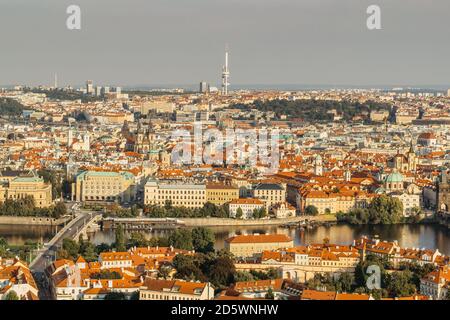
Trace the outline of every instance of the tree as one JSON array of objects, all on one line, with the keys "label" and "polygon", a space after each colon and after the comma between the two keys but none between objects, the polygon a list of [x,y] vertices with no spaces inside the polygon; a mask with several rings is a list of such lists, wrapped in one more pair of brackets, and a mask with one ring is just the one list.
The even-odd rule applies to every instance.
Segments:
[{"label": "tree", "polygon": [[19,298],[17,294],[14,290],[12,290],[8,292],[5,297],[4,300],[19,300]]},{"label": "tree", "polygon": [[55,218],[59,218],[67,214],[67,209],[64,203],[62,202],[58,202],[55,206],[53,210],[53,217]]},{"label": "tree", "polygon": [[410,296],[416,293],[416,287],[413,282],[412,274],[408,269],[403,271],[399,271],[388,275],[386,281],[386,288],[388,292],[391,297],[397,297]]},{"label": "tree", "polygon": [[341,292],[351,292],[353,283],[353,277],[348,273],[342,273],[336,283],[336,289]]},{"label": "tree", "polygon": [[369,276],[367,273],[367,268],[371,265],[376,265],[380,268],[381,274],[382,286],[384,286],[383,283],[385,276],[386,271],[385,270],[386,262],[381,258],[377,256],[370,254],[368,255],[367,255],[364,261],[360,261],[357,265],[355,269],[355,283],[357,287],[366,287],[366,283]]},{"label": "tree", "polygon": [[370,223],[375,224],[388,224],[397,223],[401,221],[403,210],[403,205],[401,201],[397,198],[390,197],[385,195],[383,195],[374,199],[369,206],[368,211],[369,215]]},{"label": "tree", "polygon": [[401,222],[403,214],[403,205],[399,199],[383,195],[382,196],[375,198],[371,203],[367,209],[361,208],[354,209],[345,214],[340,212],[337,216],[339,221],[345,221],[351,224],[393,224]]},{"label": "tree", "polygon": [[6,240],[4,238],[0,238],[0,257],[5,257],[9,256],[8,248],[8,244]]},{"label": "tree", "polygon": [[272,300],[276,299],[275,298],[272,288],[269,288],[266,294],[265,295],[265,299]]},{"label": "tree", "polygon": [[235,282],[240,282],[253,281],[255,280],[253,276],[250,272],[246,271],[237,271],[235,275]]},{"label": "tree", "polygon": [[309,215],[314,216],[318,215],[318,211],[317,207],[316,207],[312,205],[308,205],[305,209],[305,215]]},{"label": "tree", "polygon": [[80,249],[80,245],[76,241],[69,238],[64,238],[63,241],[62,249],[67,253],[67,257],[71,259],[75,259],[78,257]]},{"label": "tree", "polygon": [[169,244],[174,247],[180,249],[188,250],[192,250],[194,249],[193,245],[193,241],[191,232],[187,229],[178,229],[173,232],[169,237]]},{"label": "tree", "polygon": [[256,209],[256,207],[253,211],[253,218],[255,219],[259,219],[265,217],[267,215],[266,210],[263,206],[262,208]]},{"label": "tree", "polygon": [[193,246],[196,251],[205,253],[214,251],[214,246],[215,238],[213,232],[209,229],[202,227],[197,227],[191,230],[192,237],[192,242]]},{"label": "tree", "polygon": [[170,273],[172,270],[172,268],[168,265],[163,265],[159,268],[158,275],[159,277],[164,279],[165,280],[169,277]]},{"label": "tree", "polygon": [[175,275],[176,278],[181,278],[187,280],[199,280],[205,277],[203,273],[197,264],[193,256],[183,255],[184,254],[179,254],[174,257],[172,264],[177,271]]},{"label": "tree", "polygon": [[235,216],[237,219],[241,219],[243,216],[243,211],[240,206],[239,208],[238,206],[238,210],[237,208]]},{"label": "tree", "polygon": [[130,237],[127,242],[127,248],[135,247],[143,247],[148,245],[149,241],[148,242],[143,232],[132,232]]},{"label": "tree", "polygon": [[80,244],[80,252],[84,259],[88,262],[92,262],[97,260],[98,258],[98,256],[96,252],[95,247],[92,243],[88,242],[83,242],[83,243],[82,247]]},{"label": "tree", "polygon": [[125,236],[123,226],[120,224],[119,224],[115,232],[115,238],[116,236],[115,243],[115,247],[117,251],[121,252],[126,251],[125,240]]},{"label": "tree", "polygon": [[234,282],[235,271],[235,267],[233,261],[228,257],[223,256],[217,258],[212,265],[208,274],[208,277],[213,284],[217,287],[225,287],[229,285]]},{"label": "tree", "polygon": [[52,198],[55,199],[60,197],[61,196],[62,186],[60,175],[56,171],[47,169],[40,169],[42,170],[38,170],[37,174],[43,178],[46,183],[50,183],[52,187]]}]

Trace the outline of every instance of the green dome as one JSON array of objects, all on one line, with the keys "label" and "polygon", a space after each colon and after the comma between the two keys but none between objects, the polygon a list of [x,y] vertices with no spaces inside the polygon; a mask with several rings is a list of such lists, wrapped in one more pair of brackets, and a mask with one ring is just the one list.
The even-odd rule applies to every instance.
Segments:
[{"label": "green dome", "polygon": [[389,174],[386,178],[385,182],[388,183],[394,183],[403,182],[404,179],[402,174],[401,174],[397,172],[392,172],[394,173]]}]

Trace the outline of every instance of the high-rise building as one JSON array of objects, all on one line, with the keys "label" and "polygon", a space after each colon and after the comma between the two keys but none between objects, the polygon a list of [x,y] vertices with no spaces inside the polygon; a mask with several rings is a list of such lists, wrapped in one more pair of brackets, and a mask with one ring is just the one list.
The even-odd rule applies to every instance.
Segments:
[{"label": "high-rise building", "polygon": [[102,88],[101,86],[97,86],[95,89],[95,95],[97,96],[101,96],[102,92]]},{"label": "high-rise building", "polygon": [[448,95],[450,98],[450,89],[448,89],[447,93],[447,97]]},{"label": "high-rise building", "polygon": [[201,83],[200,81],[199,92],[201,93],[205,93],[209,92],[209,84],[206,82],[202,81]]},{"label": "high-rise building", "polygon": [[106,86],[102,88],[102,95],[106,95],[110,93],[110,88],[107,86]]},{"label": "high-rise building", "polygon": [[94,89],[93,82],[92,80],[87,80],[86,83],[86,93],[88,94],[92,94],[94,93]]}]

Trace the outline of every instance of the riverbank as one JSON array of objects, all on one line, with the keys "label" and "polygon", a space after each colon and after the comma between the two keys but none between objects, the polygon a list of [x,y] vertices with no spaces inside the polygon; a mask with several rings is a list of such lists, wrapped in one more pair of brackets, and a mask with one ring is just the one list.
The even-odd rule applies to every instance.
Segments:
[{"label": "riverbank", "polygon": [[214,227],[233,226],[237,227],[258,226],[279,226],[299,223],[307,220],[308,222],[329,223],[333,223],[338,221],[334,215],[321,215],[319,216],[301,216],[284,218],[276,219],[262,219],[248,220],[225,218],[178,218],[179,222],[184,224],[184,226],[189,227],[201,226],[204,227]]},{"label": "riverbank", "polygon": [[70,220],[70,217],[55,219],[57,218],[45,217],[34,217],[14,216],[0,216],[0,225],[19,225],[42,226],[57,226],[61,225]]}]

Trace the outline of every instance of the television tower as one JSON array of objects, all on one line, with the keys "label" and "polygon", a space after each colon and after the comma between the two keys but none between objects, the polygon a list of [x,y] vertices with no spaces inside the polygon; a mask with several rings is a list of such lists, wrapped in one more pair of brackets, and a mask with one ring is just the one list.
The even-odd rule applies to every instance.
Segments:
[{"label": "television tower", "polygon": [[230,74],[228,66],[228,46],[226,47],[225,58],[225,64],[222,69],[222,94],[224,95],[228,95],[229,77]]}]

